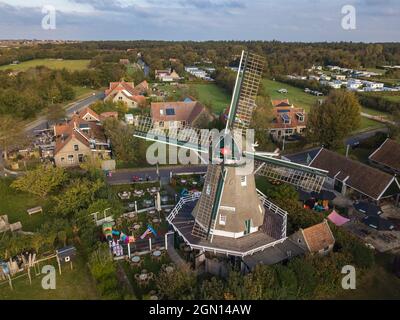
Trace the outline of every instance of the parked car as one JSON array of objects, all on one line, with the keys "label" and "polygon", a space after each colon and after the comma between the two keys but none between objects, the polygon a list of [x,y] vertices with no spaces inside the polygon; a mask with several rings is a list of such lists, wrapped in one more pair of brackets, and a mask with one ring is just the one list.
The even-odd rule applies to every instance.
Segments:
[{"label": "parked car", "polygon": [[138,182],[143,181],[143,178],[140,177],[135,175],[135,176],[132,177],[132,181],[134,182]]}]

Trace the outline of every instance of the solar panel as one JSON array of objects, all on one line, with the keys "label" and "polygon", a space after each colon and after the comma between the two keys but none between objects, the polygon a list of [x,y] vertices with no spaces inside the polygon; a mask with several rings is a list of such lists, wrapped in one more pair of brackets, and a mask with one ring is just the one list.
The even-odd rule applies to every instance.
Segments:
[{"label": "solar panel", "polygon": [[167,108],[166,111],[166,115],[173,116],[171,115],[175,115],[175,109],[171,108]]},{"label": "solar panel", "polygon": [[281,116],[285,123],[286,122],[290,122],[290,118],[288,114],[284,113],[282,114],[281,115]]}]

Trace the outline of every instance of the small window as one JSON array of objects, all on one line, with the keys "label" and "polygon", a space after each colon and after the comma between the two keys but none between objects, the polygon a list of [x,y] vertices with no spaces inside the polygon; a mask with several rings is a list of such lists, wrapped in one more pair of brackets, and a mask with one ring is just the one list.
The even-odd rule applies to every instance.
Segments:
[{"label": "small window", "polygon": [[78,145],[74,145],[74,150],[77,151],[79,150],[79,146]]},{"label": "small window", "polygon": [[175,115],[175,109],[171,108],[167,108],[166,111],[166,115],[171,116]]},{"label": "small window", "polygon": [[297,240],[300,245],[302,242],[300,238]]},{"label": "small window", "polygon": [[61,162],[64,162],[65,158],[63,157],[61,157]]},{"label": "small window", "polygon": [[226,225],[226,216],[224,215],[220,215],[219,220],[219,224],[222,225]]},{"label": "small window", "polygon": [[159,122],[159,127],[164,127],[164,122],[162,121]]},{"label": "small window", "polygon": [[209,185],[207,185],[206,190],[206,194],[209,195],[211,194],[211,186]]},{"label": "small window", "polygon": [[247,186],[247,177],[245,176],[241,176],[241,186],[243,187]]},{"label": "small window", "polygon": [[74,160],[74,155],[68,155],[68,160],[69,162],[73,162]]}]

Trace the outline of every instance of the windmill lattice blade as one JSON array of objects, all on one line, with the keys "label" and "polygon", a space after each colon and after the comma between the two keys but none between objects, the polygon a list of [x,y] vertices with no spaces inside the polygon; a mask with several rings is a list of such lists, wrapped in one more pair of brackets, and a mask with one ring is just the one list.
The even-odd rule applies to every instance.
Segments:
[{"label": "windmill lattice blade", "polygon": [[266,157],[255,156],[255,163],[257,168],[255,172],[256,175],[264,176],[270,179],[288,183],[306,190],[320,192],[326,177],[326,171],[321,170],[278,159]]},{"label": "windmill lattice blade", "polygon": [[134,136],[147,140],[178,146],[183,148],[192,149],[198,152],[207,153],[209,152],[210,136],[208,133],[197,128],[186,126],[184,128],[176,129],[166,129],[156,128],[151,118],[143,116],[137,116],[134,121],[135,131]]},{"label": "windmill lattice blade", "polygon": [[203,190],[196,206],[196,210],[195,223],[192,230],[192,235],[199,237],[203,239],[207,239],[209,235],[209,229],[212,225],[214,221],[215,217],[213,214],[218,208],[219,201],[222,194],[223,182],[223,176],[222,167],[218,165],[214,165],[210,164],[207,169]]},{"label": "windmill lattice blade", "polygon": [[[232,125],[231,129],[249,129],[252,118],[253,112],[256,106],[255,102],[261,80],[264,63],[264,59],[260,56],[249,52],[246,53],[242,62],[243,68],[243,72],[242,76],[239,76],[236,84],[237,88],[235,90],[240,90],[235,94],[238,94],[238,98],[234,96],[231,108],[233,108],[231,117]],[[239,74],[241,71],[239,68]]]}]

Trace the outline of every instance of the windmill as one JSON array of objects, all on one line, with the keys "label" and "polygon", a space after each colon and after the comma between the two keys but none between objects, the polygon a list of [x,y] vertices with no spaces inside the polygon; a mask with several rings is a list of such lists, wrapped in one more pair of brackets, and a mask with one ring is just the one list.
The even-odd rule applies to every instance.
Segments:
[{"label": "windmill", "polygon": [[[151,141],[155,141],[196,151],[200,156],[207,155],[211,162],[208,166],[202,194],[190,205],[184,202],[178,204],[167,219],[191,247],[216,252],[224,252],[235,255],[243,255],[247,252],[252,252],[257,248],[261,248],[267,243],[286,238],[286,212],[276,206],[256,189],[255,175],[265,176],[269,179],[287,183],[309,191],[320,191],[326,176],[325,171],[279,159],[277,153],[258,153],[244,135],[244,131],[250,128],[253,112],[256,107],[255,101],[261,79],[264,62],[261,56],[243,51],[225,129],[219,139],[213,139],[201,133],[199,129],[186,127],[180,130],[165,131],[155,127],[151,119],[144,117],[137,118],[135,136]],[[254,170],[244,170],[250,161],[254,166]],[[186,206],[185,214],[179,212]]]}]

